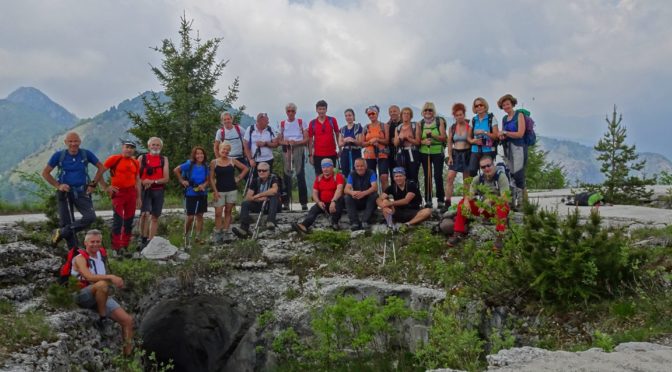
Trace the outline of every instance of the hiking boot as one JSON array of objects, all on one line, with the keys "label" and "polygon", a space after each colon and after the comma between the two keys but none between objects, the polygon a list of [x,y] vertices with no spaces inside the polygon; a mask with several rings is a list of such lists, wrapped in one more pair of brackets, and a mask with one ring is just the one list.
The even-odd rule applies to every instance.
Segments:
[{"label": "hiking boot", "polygon": [[437,207],[438,209],[443,210],[445,207],[445,205],[443,201],[438,201],[437,203]]},{"label": "hiking boot", "polygon": [[266,229],[269,230],[274,231],[276,227],[276,224],[274,222],[268,221],[267,221],[265,225]]},{"label": "hiking boot", "polygon": [[289,203],[283,203],[282,208],[282,210],[286,211],[289,210]]},{"label": "hiking boot", "polygon": [[362,228],[366,230],[368,230],[370,226],[369,227],[369,223],[365,222],[362,223]]},{"label": "hiking boot", "polygon": [[448,239],[447,244],[450,247],[454,247],[456,246],[464,239],[465,235],[461,233],[457,232],[456,232]]},{"label": "hiking boot", "polygon": [[53,232],[51,238],[51,243],[52,247],[56,247],[61,239],[62,239],[61,231],[60,228],[53,230]]},{"label": "hiking boot", "polygon": [[494,253],[498,256],[501,256],[504,245],[503,236],[498,234],[492,248],[493,252]]},{"label": "hiking boot", "polygon": [[431,202],[427,202],[424,207],[424,208],[428,208],[433,209],[433,204]]},{"label": "hiking boot", "polygon": [[354,224],[356,225],[352,225],[350,229],[352,230],[350,231],[359,231],[364,230],[363,226],[360,224]]},{"label": "hiking boot", "polygon": [[308,208],[307,204],[302,204],[301,206],[301,210],[303,211],[307,211],[308,209]]},{"label": "hiking boot", "polygon": [[248,228],[244,228],[236,226],[235,225],[232,229],[232,231],[237,237],[241,239],[245,239],[249,237],[251,235]]},{"label": "hiking boot", "polygon": [[331,224],[331,228],[336,231],[340,230],[340,227],[338,223],[336,222],[332,222]]},{"label": "hiking boot", "polygon": [[99,331],[99,332],[103,332],[105,329],[106,325],[106,321],[107,317],[99,317],[98,319],[93,322],[93,327]]},{"label": "hiking boot", "polygon": [[292,229],[299,233],[303,234],[307,234],[308,233],[308,229],[302,224],[294,222],[294,223],[291,224]]}]

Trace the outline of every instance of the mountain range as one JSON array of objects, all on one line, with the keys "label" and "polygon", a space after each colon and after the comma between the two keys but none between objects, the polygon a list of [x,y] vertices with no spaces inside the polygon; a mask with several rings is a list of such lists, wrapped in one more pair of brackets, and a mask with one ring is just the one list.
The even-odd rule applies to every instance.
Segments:
[{"label": "mountain range", "polygon": [[[22,172],[29,173],[40,172],[52,154],[63,147],[65,133],[69,130],[76,131],[81,136],[84,147],[94,152],[100,159],[104,159],[111,154],[119,151],[119,138],[131,136],[126,132],[132,125],[126,112],[145,113],[142,97],[152,93],[146,92],[126,100],[91,118],[81,120],[61,106],[54,102],[37,89],[21,87],[9,95],[6,99],[0,100],[0,128],[3,134],[0,140],[4,155],[0,160],[0,198],[7,200],[21,200],[26,196],[21,190],[22,181],[18,175]],[[547,159],[563,167],[569,185],[575,185],[581,182],[597,183],[603,180],[596,154],[592,147],[571,141],[539,136],[539,145],[541,149],[548,152]],[[665,171],[672,173],[672,162],[662,155],[656,153],[640,152],[640,159],[646,160],[646,167],[642,173],[650,176]],[[254,119],[244,114],[240,124],[245,127],[253,123]],[[161,99],[169,99],[160,93]]]}]

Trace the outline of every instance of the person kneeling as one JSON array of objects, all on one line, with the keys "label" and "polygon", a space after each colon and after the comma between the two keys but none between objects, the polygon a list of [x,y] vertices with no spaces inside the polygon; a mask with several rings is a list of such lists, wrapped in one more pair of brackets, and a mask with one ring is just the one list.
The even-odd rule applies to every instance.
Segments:
[{"label": "person kneeling", "polygon": [[102,247],[102,233],[98,230],[89,230],[86,234],[84,242],[86,249],[80,249],[78,255],[73,258],[70,275],[78,279],[81,289],[75,296],[75,303],[83,308],[96,309],[100,317],[94,324],[98,329],[103,329],[105,319],[110,318],[122,326],[123,350],[124,355],[130,355],[132,350],[133,326],[133,319],[109,294],[115,288],[124,288],[124,281],[120,276],[106,274],[106,256]]},{"label": "person kneeling", "polygon": [[277,178],[270,173],[270,164],[263,162],[257,165],[258,177],[253,179],[241,205],[240,216],[240,227],[235,227],[231,230],[240,238],[246,238],[252,235],[249,228],[251,222],[250,213],[264,213],[266,210],[268,214],[268,219],[266,223],[266,228],[270,230],[274,230],[276,226],[276,215],[278,208],[278,198],[279,182]]},{"label": "person kneeling", "polygon": [[[508,197],[510,190],[508,179],[504,171],[498,170],[490,156],[484,155],[479,162],[482,173],[474,177],[470,186],[469,196],[465,196],[458,204],[454,224],[454,232],[452,236],[448,241],[448,246],[454,246],[460,242],[466,235],[468,219],[463,212],[463,208],[465,204],[469,207],[472,216],[483,216],[486,218],[492,218],[493,214],[478,206],[474,198],[478,196],[487,203],[495,207],[496,229],[498,233],[493,249],[499,252],[503,246],[503,233],[505,229],[506,220],[509,212]],[[484,189],[495,195],[499,195],[502,198],[498,201],[490,199],[485,199],[486,193]]]},{"label": "person kneeling", "polygon": [[335,230],[339,229],[338,223],[342,214],[343,206],[343,196],[344,179],[341,174],[334,174],[334,168],[333,161],[329,158],[321,160],[322,174],[317,177],[314,182],[312,196],[316,204],[312,206],[304,220],[300,223],[293,223],[292,228],[296,231],[302,233],[308,233],[308,229],[315,221],[320,214],[325,213],[331,215],[331,227]]},{"label": "person kneeling", "polygon": [[394,167],[393,174],[394,181],[392,185],[388,186],[384,193],[378,199],[377,204],[382,210],[388,226],[394,227],[393,223],[404,223],[406,227],[418,224],[430,218],[432,212],[431,208],[420,208],[422,200],[417,184],[411,180],[407,180],[404,167]]},{"label": "person kneeling", "polygon": [[[345,202],[349,219],[351,224],[351,230],[356,231],[367,227],[376,209],[377,189],[378,182],[376,174],[373,170],[367,169],[366,161],[361,158],[355,159],[355,172],[350,173],[348,177],[344,192],[345,194]],[[360,222],[358,211],[364,211]]]}]

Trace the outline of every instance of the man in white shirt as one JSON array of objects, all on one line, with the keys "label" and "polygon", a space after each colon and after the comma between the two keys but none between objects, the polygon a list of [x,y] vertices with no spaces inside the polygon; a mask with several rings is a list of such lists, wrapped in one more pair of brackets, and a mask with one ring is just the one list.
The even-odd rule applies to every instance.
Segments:
[{"label": "man in white shirt", "polygon": [[215,159],[219,153],[219,146],[222,142],[227,141],[231,144],[231,150],[228,156],[248,165],[247,159],[251,157],[248,147],[244,145],[243,136],[243,129],[238,124],[234,124],[234,119],[231,113],[227,112],[223,112],[220,116],[222,127],[217,130],[214,143],[214,149]]},{"label": "man in white shirt", "polygon": [[280,133],[278,137],[279,142],[282,146],[283,151],[284,191],[287,195],[282,195],[283,205],[283,209],[289,209],[290,195],[292,188],[292,178],[294,175],[297,179],[299,198],[303,210],[307,210],[307,189],[304,170],[305,158],[305,148],[308,142],[308,134],[306,125],[302,119],[296,117],[297,106],[293,103],[288,103],[286,106],[287,119],[280,122]]},{"label": "man in white shirt", "polygon": [[246,129],[243,140],[244,144],[249,148],[249,152],[251,155],[248,159],[250,166],[254,168],[257,163],[264,162],[269,163],[271,171],[273,168],[273,162],[274,158],[272,149],[278,146],[278,140],[269,125],[269,119],[267,113],[259,113],[257,116],[256,124]]}]

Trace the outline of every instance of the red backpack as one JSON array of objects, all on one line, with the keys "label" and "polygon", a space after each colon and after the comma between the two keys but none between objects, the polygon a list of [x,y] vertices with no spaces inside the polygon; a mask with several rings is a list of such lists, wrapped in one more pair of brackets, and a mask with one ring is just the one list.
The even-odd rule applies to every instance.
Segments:
[{"label": "red backpack", "polygon": [[[76,247],[72,247],[69,251],[66,258],[66,261],[63,265],[60,270],[59,280],[59,284],[63,285],[67,285],[69,281],[71,274],[72,267],[72,263],[75,257],[80,253],[88,262],[90,258],[89,254],[83,249]],[[104,263],[107,267],[107,254],[105,248],[101,247],[100,250],[101,256]],[[88,285],[88,282],[85,283]]]},{"label": "red backpack", "polygon": [[[244,146],[243,138],[241,130],[239,125],[237,124],[235,124],[233,125],[237,132],[242,145]],[[222,140],[221,142],[223,142],[226,140],[225,135],[225,130],[223,126],[221,129],[220,127],[220,136]]]}]

